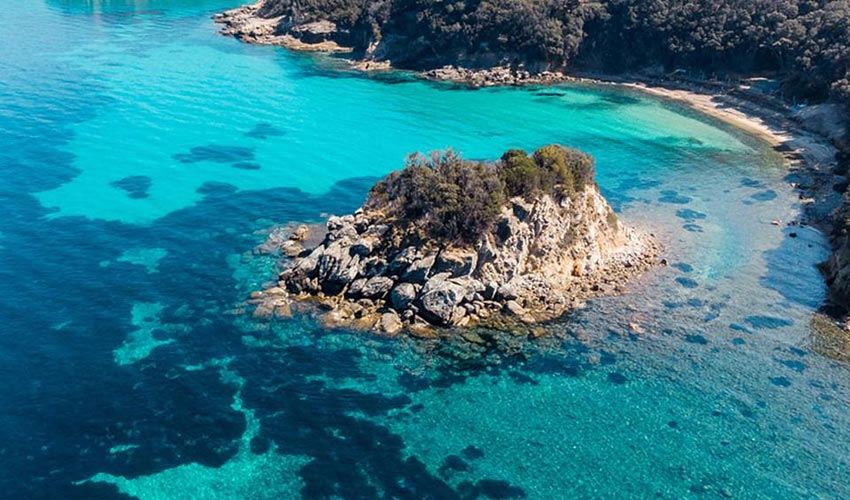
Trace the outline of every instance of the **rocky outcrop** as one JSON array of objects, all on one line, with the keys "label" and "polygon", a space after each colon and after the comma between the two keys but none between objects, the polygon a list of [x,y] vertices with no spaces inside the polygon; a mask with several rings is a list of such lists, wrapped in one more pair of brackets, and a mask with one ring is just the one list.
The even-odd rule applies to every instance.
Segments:
[{"label": "rocky outcrop", "polygon": [[[591,296],[621,292],[629,279],[657,264],[659,247],[651,237],[622,225],[594,184],[588,184],[584,190],[558,202],[547,194],[530,201],[518,197],[510,200],[502,209],[492,229],[473,244],[442,244],[432,241],[400,242],[383,210],[360,209],[353,215],[329,218],[325,239],[313,248],[304,248],[296,258],[288,260],[276,286],[255,294],[253,298],[260,316],[291,314],[291,303],[315,304],[326,324],[367,329],[393,335],[403,330],[424,333],[434,327],[456,327],[476,325],[505,326],[552,320],[581,305]],[[305,239],[303,233],[285,243],[292,254],[292,244]]]},{"label": "rocky outcrop", "polygon": [[571,79],[559,71],[545,71],[534,72],[523,69],[506,66],[499,66],[483,69],[472,69],[455,66],[446,66],[441,68],[423,71],[419,75],[426,80],[455,82],[475,87],[508,86],[525,85],[539,85],[552,84],[566,81]]},{"label": "rocky outcrop", "polygon": [[219,31],[225,35],[234,37],[248,43],[282,46],[292,50],[324,52],[351,52],[351,48],[339,44],[336,40],[341,34],[335,23],[328,21],[317,21],[297,24],[292,18],[272,12],[264,11],[265,2],[261,1],[254,4],[244,6],[215,15],[213,19],[224,27]]},{"label": "rocky outcrop", "polygon": [[352,68],[364,71],[387,71],[395,67],[419,70],[418,76],[426,80],[455,82],[475,87],[558,83],[568,79],[563,73],[551,70],[549,63],[529,60],[518,53],[497,51],[468,54],[461,50],[436,56],[432,51],[424,49],[422,40],[408,39],[407,35],[383,33],[374,25],[378,32],[340,28],[336,23],[323,19],[304,18],[293,14],[297,9],[286,8],[282,2],[261,0],[254,4],[244,6],[215,15],[213,19],[223,26],[219,33],[237,38],[248,43],[283,46],[291,50],[317,52],[354,53],[351,62]]}]

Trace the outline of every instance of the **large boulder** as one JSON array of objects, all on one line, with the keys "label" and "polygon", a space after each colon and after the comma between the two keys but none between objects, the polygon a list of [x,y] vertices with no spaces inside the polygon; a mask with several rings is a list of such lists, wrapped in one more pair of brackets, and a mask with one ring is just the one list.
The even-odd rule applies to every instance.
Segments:
[{"label": "large boulder", "polygon": [[462,314],[458,314],[463,309],[457,309],[466,294],[465,287],[448,279],[452,276],[448,273],[441,273],[428,280],[422,290],[418,303],[422,317],[431,323],[448,326],[459,320]]},{"label": "large boulder", "polygon": [[403,311],[409,307],[413,302],[415,300],[417,291],[414,285],[410,283],[400,283],[391,291],[390,298],[392,307],[398,311]]},{"label": "large boulder", "polygon": [[375,276],[367,280],[360,291],[360,296],[371,299],[380,299],[384,297],[394,285],[394,281],[388,277],[382,276]]},{"label": "large boulder", "polygon": [[401,281],[413,283],[422,283],[426,280],[434,265],[437,256],[432,254],[412,262],[407,269],[401,276]]},{"label": "large boulder", "polygon": [[475,251],[456,249],[453,248],[444,250],[438,255],[434,264],[434,274],[447,272],[453,277],[462,277],[470,275],[475,269],[478,261],[478,256]]},{"label": "large boulder", "polygon": [[360,260],[360,255],[351,255],[348,247],[344,245],[339,241],[335,241],[326,247],[318,259],[318,277],[321,284],[322,291],[327,295],[337,295],[350,283],[356,278],[360,270],[359,264]]}]

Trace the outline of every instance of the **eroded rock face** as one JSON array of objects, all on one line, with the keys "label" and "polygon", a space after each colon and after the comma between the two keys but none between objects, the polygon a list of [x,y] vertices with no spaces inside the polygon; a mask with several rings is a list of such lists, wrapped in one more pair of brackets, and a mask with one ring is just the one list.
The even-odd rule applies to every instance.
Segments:
[{"label": "eroded rock face", "polygon": [[[343,217],[331,217],[327,223],[328,233],[320,244],[288,261],[273,292],[261,292],[254,299],[265,310],[284,310],[281,305],[285,300],[317,302],[332,312],[325,314],[331,324],[373,329],[390,334],[425,326],[452,327],[500,322],[531,323],[553,319],[578,306],[591,296],[621,291],[627,280],[657,264],[659,247],[652,238],[622,225],[594,186],[589,184],[584,190],[558,203],[546,194],[531,202],[515,197],[502,210],[492,230],[485,232],[476,244],[440,246],[434,242],[398,239],[382,212],[362,211]],[[262,306],[264,300],[274,301],[271,307]]]}]

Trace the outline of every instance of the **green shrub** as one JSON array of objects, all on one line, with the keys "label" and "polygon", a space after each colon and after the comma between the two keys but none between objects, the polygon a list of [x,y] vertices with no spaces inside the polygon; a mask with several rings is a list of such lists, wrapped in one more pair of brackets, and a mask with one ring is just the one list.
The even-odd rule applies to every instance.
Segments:
[{"label": "green shrub", "polygon": [[531,200],[546,193],[555,197],[571,196],[593,180],[593,159],[584,153],[557,145],[551,145],[538,149],[531,157],[524,151],[516,149],[507,151],[495,165],[465,160],[451,150],[432,153],[428,156],[417,154],[409,157],[403,170],[393,172],[371,190],[367,203],[368,208],[385,210],[388,216],[396,218],[408,227],[421,231],[428,237],[442,240],[476,242],[485,231],[491,228],[507,199],[516,196]]},{"label": "green shrub", "polygon": [[540,169],[524,150],[513,149],[506,152],[502,157],[498,169],[499,176],[504,185],[505,193],[508,197],[513,197],[518,196],[528,198],[545,189],[542,183],[544,180]]},{"label": "green shrub", "polygon": [[502,185],[495,168],[483,163],[463,160],[456,153],[450,151],[433,153],[428,157],[420,155],[409,156],[405,169],[392,174],[372,189],[368,204],[374,207],[386,207],[390,214],[418,227],[429,237],[447,241],[462,240],[473,243],[492,225],[505,201]]}]

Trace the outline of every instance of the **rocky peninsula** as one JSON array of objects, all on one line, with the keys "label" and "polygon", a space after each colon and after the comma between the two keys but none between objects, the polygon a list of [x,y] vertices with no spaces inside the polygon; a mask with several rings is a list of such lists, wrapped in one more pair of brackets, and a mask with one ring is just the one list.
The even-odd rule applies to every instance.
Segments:
[{"label": "rocky peninsula", "polygon": [[325,237],[314,248],[303,247],[309,231],[303,226],[280,245],[288,257],[276,285],[253,295],[257,316],[289,315],[294,307],[313,306],[328,325],[374,330],[393,335],[405,329],[421,334],[437,327],[489,326],[497,328],[552,320],[581,305],[592,296],[622,292],[628,280],[659,264],[659,246],[651,236],[623,225],[601,195],[593,179],[594,169],[592,157],[578,151],[554,145],[539,149],[530,156],[519,150],[508,151],[497,163],[465,161],[451,151],[411,157],[403,170],[393,173],[374,187],[363,207],[350,215],[329,218]]}]

